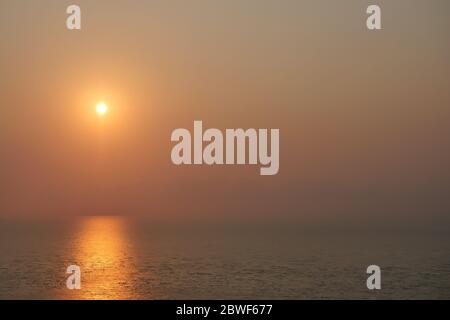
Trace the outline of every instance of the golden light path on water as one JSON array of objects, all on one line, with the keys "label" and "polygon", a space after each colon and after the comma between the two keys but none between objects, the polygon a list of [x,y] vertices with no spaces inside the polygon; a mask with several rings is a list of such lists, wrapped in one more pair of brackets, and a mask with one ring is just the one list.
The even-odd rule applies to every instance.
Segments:
[{"label": "golden light path on water", "polygon": [[134,267],[130,244],[125,221],[119,217],[89,217],[82,220],[81,224],[81,228],[73,243],[74,257],[81,269],[81,290],[71,290],[68,298],[77,299],[128,299],[133,298],[132,281],[132,276],[134,272]]}]

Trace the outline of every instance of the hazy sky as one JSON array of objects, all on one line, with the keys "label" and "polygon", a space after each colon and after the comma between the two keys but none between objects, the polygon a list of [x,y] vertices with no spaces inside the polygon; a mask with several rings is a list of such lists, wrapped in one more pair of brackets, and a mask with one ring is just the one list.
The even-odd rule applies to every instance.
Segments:
[{"label": "hazy sky", "polygon": [[[382,217],[447,219],[450,211],[450,52],[450,1],[418,1],[281,1],[277,0],[215,1],[107,1],[95,0],[75,1],[82,8],[82,31],[67,31],[65,9],[72,1],[1,0],[0,6],[0,216],[114,214],[168,217],[280,216],[327,219]],[[274,176],[259,176],[259,166],[174,166],[170,159],[172,129],[185,127],[192,130],[193,120],[202,120],[205,128],[280,128],[280,172]],[[366,7],[373,2],[382,6],[382,31],[370,32],[365,27]],[[110,113],[102,121],[95,113],[95,104],[101,99],[109,103]]]}]

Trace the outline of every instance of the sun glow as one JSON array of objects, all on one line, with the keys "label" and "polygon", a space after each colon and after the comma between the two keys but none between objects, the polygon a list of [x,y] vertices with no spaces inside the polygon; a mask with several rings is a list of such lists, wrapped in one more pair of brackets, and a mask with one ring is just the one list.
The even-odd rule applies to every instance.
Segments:
[{"label": "sun glow", "polygon": [[107,113],[108,109],[107,105],[103,102],[99,102],[96,107],[96,111],[99,115],[103,115]]}]

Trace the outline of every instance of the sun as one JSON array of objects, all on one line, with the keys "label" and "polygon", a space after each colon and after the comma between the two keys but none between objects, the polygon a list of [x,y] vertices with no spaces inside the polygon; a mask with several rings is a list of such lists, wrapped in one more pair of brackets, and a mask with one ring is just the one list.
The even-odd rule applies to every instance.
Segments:
[{"label": "sun", "polygon": [[103,115],[107,113],[108,109],[107,105],[103,102],[99,102],[96,106],[96,111],[99,115]]}]

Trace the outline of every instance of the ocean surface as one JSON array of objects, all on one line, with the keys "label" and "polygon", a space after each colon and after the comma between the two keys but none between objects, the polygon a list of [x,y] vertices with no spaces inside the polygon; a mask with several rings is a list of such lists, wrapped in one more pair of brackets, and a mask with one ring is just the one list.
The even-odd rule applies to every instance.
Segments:
[{"label": "ocean surface", "polygon": [[[450,235],[445,232],[401,232],[392,230],[381,232],[315,229],[293,224],[250,223],[244,224],[160,223],[112,217],[85,217],[80,219],[52,221],[0,220],[0,299],[450,299]],[[373,264],[381,266],[382,290],[368,290],[366,286],[366,268]],[[72,264],[81,267],[81,290],[69,290],[66,286],[66,268]]]}]

